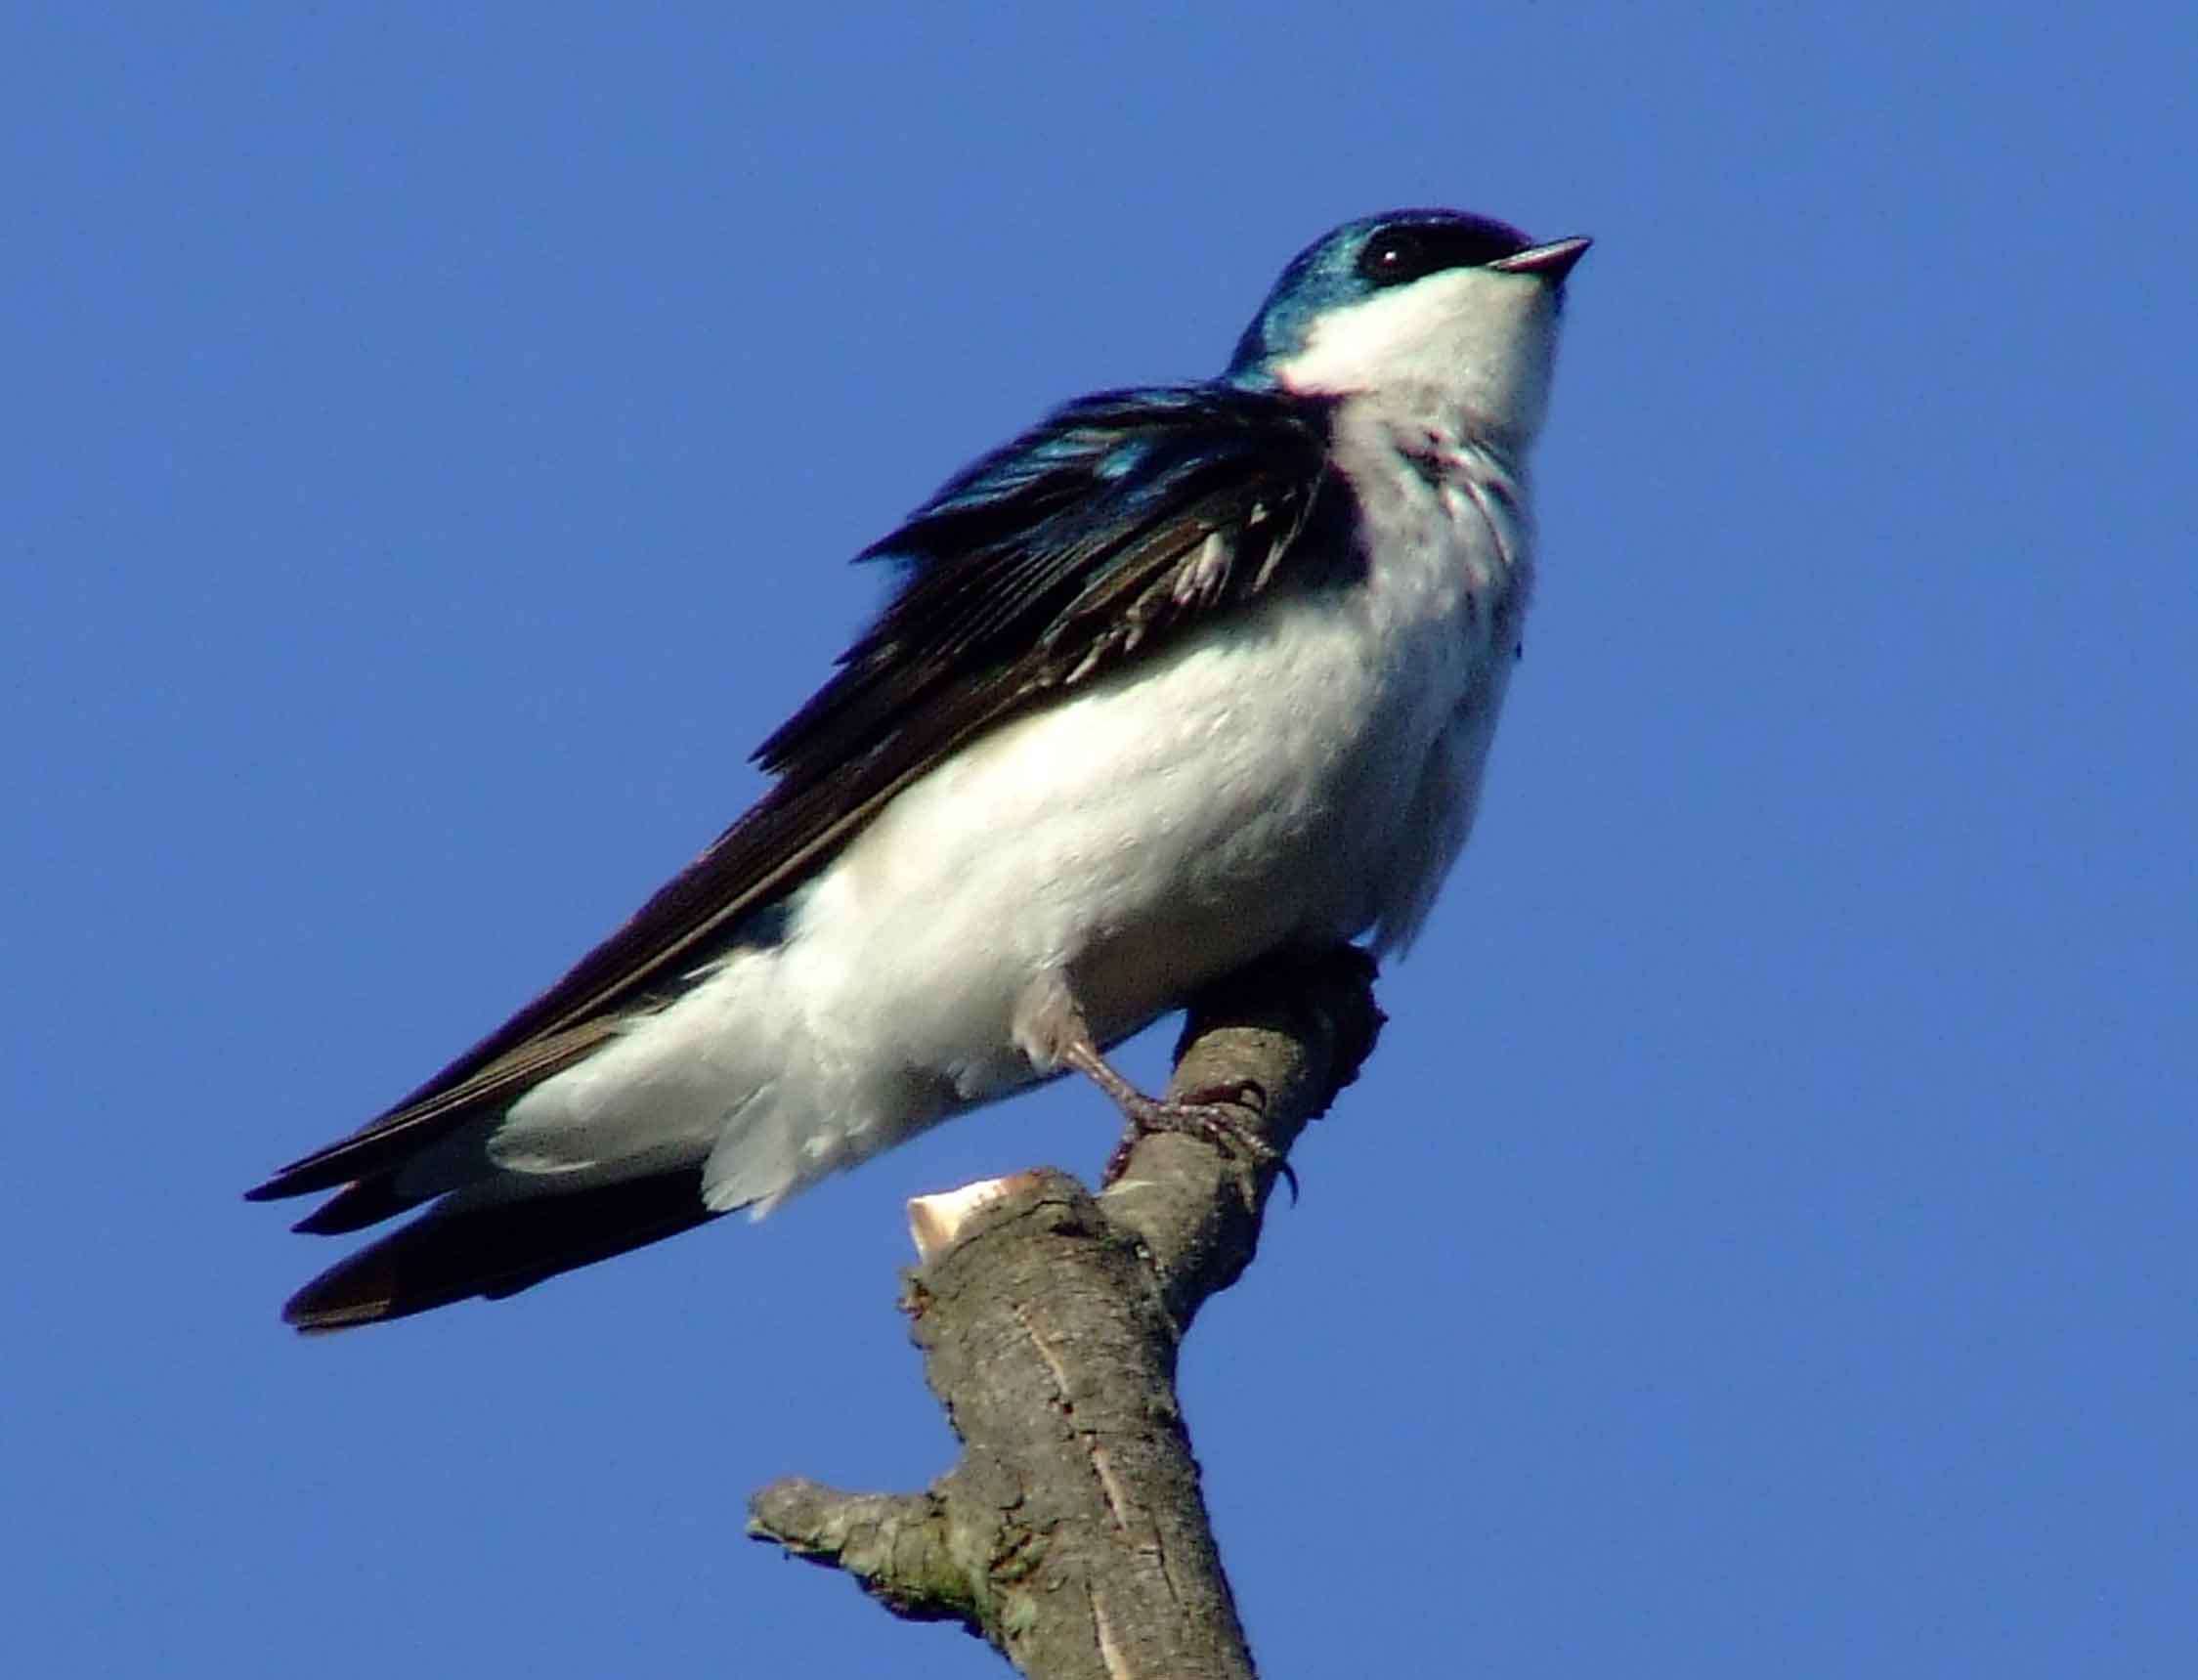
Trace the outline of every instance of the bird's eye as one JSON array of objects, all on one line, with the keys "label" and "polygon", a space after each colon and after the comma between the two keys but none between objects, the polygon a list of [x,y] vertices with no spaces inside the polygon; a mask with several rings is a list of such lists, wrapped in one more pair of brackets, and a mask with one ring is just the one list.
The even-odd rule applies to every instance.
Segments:
[{"label": "bird's eye", "polygon": [[1394,228],[1382,231],[1368,241],[1360,255],[1358,266],[1361,277],[1378,285],[1401,284],[1423,277],[1434,269],[1425,240],[1412,229]]}]

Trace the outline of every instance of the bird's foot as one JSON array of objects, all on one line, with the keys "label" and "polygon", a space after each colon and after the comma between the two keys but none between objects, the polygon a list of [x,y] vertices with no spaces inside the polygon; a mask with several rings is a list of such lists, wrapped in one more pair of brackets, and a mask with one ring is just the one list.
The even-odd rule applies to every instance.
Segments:
[{"label": "bird's foot", "polygon": [[1131,1124],[1102,1169],[1101,1188],[1111,1185],[1122,1176],[1137,1142],[1149,1135],[1172,1133],[1199,1139],[1229,1156],[1249,1159],[1257,1165],[1271,1166],[1290,1188],[1293,1203],[1299,1194],[1298,1179],[1286,1159],[1255,1131],[1255,1122],[1264,1115],[1269,1096],[1258,1082],[1246,1079],[1165,1098],[1154,1098],[1126,1085],[1121,1092],[1109,1091]]},{"label": "bird's foot", "polygon": [[1271,1167],[1289,1185],[1294,1203],[1300,1186],[1285,1158],[1253,1128],[1265,1115],[1269,1095],[1256,1080],[1235,1081],[1161,1099],[1144,1094],[1108,1062],[1098,1048],[1080,1008],[1060,974],[1048,974],[1032,987],[1018,1007],[1014,1032],[1038,1069],[1068,1068],[1084,1074],[1114,1102],[1131,1124],[1102,1170],[1101,1188],[1112,1185],[1125,1172],[1131,1151],[1142,1138],[1162,1132],[1198,1138],[1229,1156]]}]

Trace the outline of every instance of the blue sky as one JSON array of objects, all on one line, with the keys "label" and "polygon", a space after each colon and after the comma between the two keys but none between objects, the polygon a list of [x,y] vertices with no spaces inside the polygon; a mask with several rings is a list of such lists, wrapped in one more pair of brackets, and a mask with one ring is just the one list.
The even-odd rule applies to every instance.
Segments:
[{"label": "blue sky", "polygon": [[1221,1536],[1266,1673],[2121,1676],[2181,1672],[2198,1641],[2198,1272],[2192,1251],[2198,592],[2192,588],[2192,26],[2186,17],[1912,7],[1107,8],[1103,16],[801,9],[18,6],[0,29],[7,565],[0,569],[9,1105],[0,1624],[22,1674],[998,1673],[959,1633],[896,1625],[845,1584],[741,1538],[746,1494],[778,1474],[914,1488],[951,1456],[892,1307],[906,1196],[1043,1160],[1094,1172],[1114,1126],[1092,1093],[1057,1089],[953,1125],[750,1228],[729,1223],[507,1302],[305,1345],[276,1325],[278,1301],[336,1249],[236,1198],[267,1169],[365,1119],[533,993],[757,791],[744,755],[820,678],[880,586],[842,562],[967,458],[1079,390],[1216,370],[1281,262],[1334,221],[1389,205],[1447,201],[1599,242],[1576,276],[1541,482],[1544,576],[1475,841],[1419,949],[1384,981],[1392,1026],[1364,1081],[1297,1152],[1307,1194],[1189,1343],[1183,1382]]}]

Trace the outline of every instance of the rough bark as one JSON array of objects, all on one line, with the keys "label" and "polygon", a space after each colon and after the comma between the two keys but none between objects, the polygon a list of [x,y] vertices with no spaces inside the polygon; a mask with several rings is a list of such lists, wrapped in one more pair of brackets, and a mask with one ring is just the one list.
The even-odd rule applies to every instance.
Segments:
[{"label": "rough bark", "polygon": [[1363,953],[1345,951],[1264,962],[1212,988],[1193,1005],[1178,1052],[1171,1096],[1244,1090],[1243,1125],[1272,1155],[1231,1154],[1194,1139],[1167,1133],[1129,1140],[1123,1170],[1099,1197],[1051,1168],[994,1183],[978,1208],[931,1214],[919,1237],[932,1249],[904,1279],[903,1301],[931,1384],[965,1448],[959,1464],[923,1494],[853,1494],[796,1479],[771,1484],[752,1499],[750,1532],[801,1557],[843,1570],[897,1615],[958,1621],[996,1645],[1021,1672],[1047,1680],[1203,1680],[1255,1672],[1212,1535],[1174,1382],[1178,1343],[1202,1302],[1236,1279],[1255,1253],[1266,1199],[1298,1134],[1355,1075],[1381,1023]]}]

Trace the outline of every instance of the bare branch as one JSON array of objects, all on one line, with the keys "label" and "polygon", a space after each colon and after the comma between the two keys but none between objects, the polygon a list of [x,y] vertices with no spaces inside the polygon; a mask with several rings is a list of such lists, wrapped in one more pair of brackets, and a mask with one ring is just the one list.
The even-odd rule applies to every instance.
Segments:
[{"label": "bare branch", "polygon": [[924,1495],[848,1494],[797,1480],[772,1484],[752,1500],[750,1533],[844,1571],[899,1615],[960,1621],[995,1644],[1022,1672],[1048,1680],[1220,1680],[1255,1672],[1211,1532],[1174,1383],[1178,1342],[1203,1300],[1235,1280],[1255,1253],[1263,1209],[1289,1145],[1355,1074],[1378,1029],[1370,959],[1351,950],[1269,960],[1208,990],[1189,1012],[1170,1091],[1179,1097],[1242,1090],[1244,1126],[1272,1155],[1232,1161],[1208,1142],[1166,1133],[1128,1141],[1121,1174],[1097,1199],[1064,1174],[1041,1169],[916,1209],[928,1259],[905,1276],[903,1298],[931,1384],[965,1447],[961,1462]]}]

